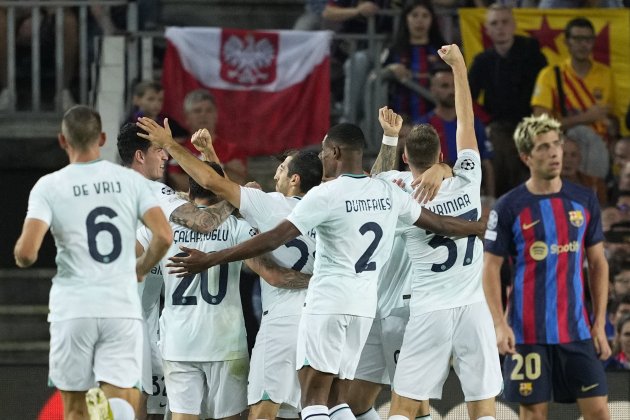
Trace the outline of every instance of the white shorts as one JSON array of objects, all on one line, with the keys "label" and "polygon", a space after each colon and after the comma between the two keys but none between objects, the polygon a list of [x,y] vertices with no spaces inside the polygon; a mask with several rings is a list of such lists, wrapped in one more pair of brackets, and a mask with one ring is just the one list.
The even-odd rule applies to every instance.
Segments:
[{"label": "white shorts", "polygon": [[198,415],[202,418],[208,418],[217,419],[239,414],[247,408],[246,394],[248,369],[248,358],[227,361],[205,362],[186,362],[164,361],[165,382],[168,389],[168,404],[171,412],[183,414]]},{"label": "white shorts", "polygon": [[122,388],[141,387],[143,332],[141,319],[115,318],[78,318],[62,321],[55,321],[50,324],[49,383],[59,389],[65,391],[86,391],[100,382],[107,383]]},{"label": "white shorts", "polygon": [[417,400],[440,399],[443,385],[449,373],[451,356],[453,360],[453,367],[460,380],[465,401],[476,401],[495,397],[501,392],[503,383],[494,327],[489,309],[485,301],[455,308],[435,311],[412,317],[407,326],[394,380],[393,388],[399,395]]},{"label": "white shorts", "polygon": [[165,409],[167,402],[167,396],[164,379],[161,354],[158,347],[159,333],[159,325],[156,319],[149,318],[144,320],[143,325],[144,334],[143,347],[143,356],[142,377],[143,391],[149,395],[147,401],[147,414],[164,414]]},{"label": "white shorts", "polygon": [[354,379],[361,352],[364,346],[374,318],[346,315],[324,315],[303,313],[300,322],[298,334],[296,364],[298,370],[305,366],[309,366],[318,371],[335,374],[340,379]]},{"label": "white shorts", "polygon": [[248,404],[252,405],[264,400],[270,400],[276,403],[282,403],[281,408],[284,416],[291,414],[291,418],[297,417],[300,399],[300,388],[295,364],[298,329],[300,320],[300,315],[268,319],[263,316],[251,357],[248,385]]},{"label": "white shorts", "polygon": [[381,319],[375,319],[360,357],[354,378],[374,383],[389,385],[393,380],[396,368],[396,363],[402,346],[404,333],[409,317],[409,307],[401,307],[393,310],[388,317]]}]

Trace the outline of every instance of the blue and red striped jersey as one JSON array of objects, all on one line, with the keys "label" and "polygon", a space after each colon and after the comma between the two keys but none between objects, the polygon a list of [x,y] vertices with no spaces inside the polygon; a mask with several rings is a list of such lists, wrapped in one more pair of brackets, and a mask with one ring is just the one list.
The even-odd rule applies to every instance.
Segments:
[{"label": "blue and red striped jersey", "polygon": [[517,344],[557,344],[590,339],[590,321],[585,305],[583,267],[585,249],[603,241],[600,209],[593,191],[564,180],[560,193],[545,195],[534,195],[522,184],[501,197],[490,214],[484,246],[486,252],[512,259],[514,275],[512,291],[509,296],[508,321],[514,332]]}]

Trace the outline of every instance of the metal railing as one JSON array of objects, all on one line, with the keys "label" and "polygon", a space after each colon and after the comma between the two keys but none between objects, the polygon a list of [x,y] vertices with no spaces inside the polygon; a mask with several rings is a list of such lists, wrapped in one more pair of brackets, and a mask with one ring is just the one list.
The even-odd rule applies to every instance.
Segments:
[{"label": "metal railing", "polygon": [[[40,29],[43,12],[50,11],[54,16],[54,39],[55,95],[54,112],[63,112],[61,100],[63,90],[72,86],[64,86],[64,72],[69,70],[65,68],[64,57],[64,13],[70,13],[69,8],[77,9],[78,55],[77,59],[78,67],[78,102],[88,103],[89,77],[89,50],[88,18],[89,8],[93,6],[127,6],[127,31],[132,32],[137,31],[137,10],[134,2],[125,0],[0,0],[0,9],[6,11],[6,35],[6,46],[7,56],[6,63],[0,63],[0,65],[6,65],[7,83],[6,87],[9,95],[8,113],[25,112],[42,112],[42,93],[41,78],[42,74],[41,35]],[[31,19],[30,47],[31,51],[30,64],[31,75],[30,82],[30,107],[18,111],[16,106],[18,97],[16,43],[17,20],[18,16],[17,11],[26,9],[31,13],[26,15]]]}]

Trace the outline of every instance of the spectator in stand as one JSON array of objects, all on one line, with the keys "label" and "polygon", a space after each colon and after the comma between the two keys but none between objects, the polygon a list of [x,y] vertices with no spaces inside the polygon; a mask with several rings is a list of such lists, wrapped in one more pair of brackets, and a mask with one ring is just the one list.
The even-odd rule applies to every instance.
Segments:
[{"label": "spectator in stand", "polygon": [[630,313],[626,313],[616,322],[616,334],[613,345],[613,354],[607,362],[606,369],[609,370],[630,370]]},{"label": "spectator in stand", "polygon": [[[63,110],[67,110],[76,103],[70,90],[71,84],[76,75],[78,55],[78,22],[76,14],[70,9],[66,8],[63,15],[63,88],[59,96],[55,98],[55,102],[60,101]],[[0,9],[0,112],[7,110],[13,100],[7,87],[7,16],[5,7]],[[50,52],[55,52],[55,28],[56,20],[54,8],[41,8],[42,13],[40,19],[40,41],[41,51]],[[32,43],[32,21],[30,8],[17,8],[15,14],[15,24],[16,32],[15,43],[17,48],[29,48]]]},{"label": "spectator in stand", "polygon": [[296,21],[293,28],[295,30],[319,30],[322,26],[322,13],[327,3],[327,0],[305,0],[305,11]]},{"label": "spectator in stand", "polygon": [[[367,34],[367,19],[376,15],[381,10],[401,7],[402,0],[375,0],[371,1],[355,0],[329,0],[322,13],[325,22],[334,25],[339,25],[338,33],[357,34]],[[344,62],[343,69],[345,76],[343,94],[343,114],[341,118],[343,122],[358,123],[363,117],[363,105],[364,89],[370,69],[376,57],[370,57],[369,51],[365,50],[366,46],[365,42],[358,42],[358,51],[352,51],[349,57]],[[382,16],[376,18],[376,34],[386,34],[392,32],[392,17]],[[335,54],[347,55],[345,51],[339,51]]]},{"label": "spectator in stand", "polygon": [[152,119],[157,122],[162,123],[165,118],[169,118],[169,124],[173,137],[183,140],[188,136],[188,132],[175,121],[161,112],[163,104],[164,92],[161,84],[153,81],[143,81],[138,83],[134,86],[132,99],[133,107],[130,116],[126,122],[136,123],[140,117],[147,117]]},{"label": "spectator in stand", "polygon": [[[214,97],[206,89],[198,89],[188,93],[184,100],[184,110],[187,127],[191,133],[204,128],[210,132],[213,142],[213,146],[222,164],[226,177],[239,184],[243,184],[247,176],[246,158],[243,150],[239,149],[238,144],[216,137],[216,125],[218,113]],[[186,191],[188,187],[188,176],[175,160],[171,158],[168,163],[168,183],[174,189],[180,191]],[[189,138],[182,144],[195,155],[199,157],[199,153],[194,147]]]},{"label": "spectator in stand", "polygon": [[619,177],[622,169],[630,160],[630,137],[621,138],[616,141],[612,149],[613,152],[611,169],[608,175],[607,182],[609,203],[613,204],[616,202],[620,192],[619,187]]},{"label": "spectator in stand", "polygon": [[531,115],[530,100],[537,74],[547,63],[536,39],[515,35],[516,24],[511,9],[496,2],[487,11],[485,25],[486,32],[492,42],[492,46],[476,56],[470,68],[469,79],[473,100],[478,100],[482,95],[484,109],[490,114],[489,137],[494,149],[494,171],[497,175],[495,192],[498,197],[526,180],[529,175],[529,170],[520,159],[512,137],[517,124],[522,118]]},{"label": "spectator in stand", "polygon": [[[413,0],[406,4],[401,16],[401,22],[392,47],[388,50],[384,63],[384,69],[392,73],[396,80],[400,82],[410,81],[428,90],[430,86],[430,70],[433,65],[441,62],[437,52],[445,43],[440,31],[430,0]],[[408,115],[412,123],[419,123],[422,117],[434,107],[432,101],[413,91],[399,82],[390,87],[389,103],[396,113]],[[452,154],[455,159],[456,154]]]},{"label": "spectator in stand", "polygon": [[542,70],[538,76],[535,89],[531,99],[531,104],[535,115],[546,113],[557,117],[569,136],[580,142],[583,159],[582,171],[589,175],[605,178],[609,170],[609,157],[607,142],[609,137],[608,128],[617,126],[611,112],[613,103],[614,89],[612,74],[609,68],[591,59],[595,43],[595,31],[591,22],[584,17],[571,19],[565,27],[565,40],[570,56],[567,60],[558,66],[548,66]]},{"label": "spectator in stand", "polygon": [[605,182],[600,178],[594,177],[587,175],[580,171],[582,158],[579,143],[569,137],[565,137],[563,161],[561,176],[564,179],[582,185],[591,189],[595,192],[599,202],[603,207],[607,202],[607,194]]},{"label": "spectator in stand", "polygon": [[[618,271],[613,278],[612,290],[615,297],[620,302],[616,309],[621,309],[620,313],[615,312],[617,319],[621,312],[626,313],[630,313],[630,261],[629,261],[622,265],[621,265]],[[614,321],[616,321],[615,317]]]},{"label": "spectator in stand", "polygon": [[550,9],[554,8],[559,9],[571,9],[581,7],[588,8],[586,7],[597,8],[624,8],[623,1],[619,0],[584,0],[580,1],[570,0],[540,0],[538,7],[542,9]]},{"label": "spectator in stand", "polygon": [[[419,122],[431,124],[438,133],[441,143],[442,161],[453,167],[457,159],[456,133],[457,129],[457,117],[455,107],[455,93],[454,76],[450,67],[439,66],[435,69],[431,78],[431,92],[435,102],[434,110],[421,117]],[[486,196],[495,197],[495,191],[494,170],[492,164],[492,148],[486,136],[484,124],[478,118],[474,116],[474,129],[477,141],[483,172],[482,195]]]}]

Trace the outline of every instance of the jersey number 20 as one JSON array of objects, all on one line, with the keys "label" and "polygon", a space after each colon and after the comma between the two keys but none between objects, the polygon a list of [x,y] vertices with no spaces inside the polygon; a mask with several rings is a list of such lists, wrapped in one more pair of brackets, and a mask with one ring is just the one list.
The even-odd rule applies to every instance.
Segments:
[{"label": "jersey number 20", "polygon": [[[229,266],[228,264],[221,264],[219,267],[219,289],[216,295],[210,294],[208,286],[208,271],[206,270],[199,273],[200,277],[200,290],[202,299],[212,305],[219,305],[225,296],[227,291],[227,285]],[[184,296],[184,294],[191,284],[196,274],[183,277],[181,281],[174,291],[172,297],[172,305],[197,305],[197,296]],[[181,257],[189,255],[185,253],[180,253],[175,256]]]}]

